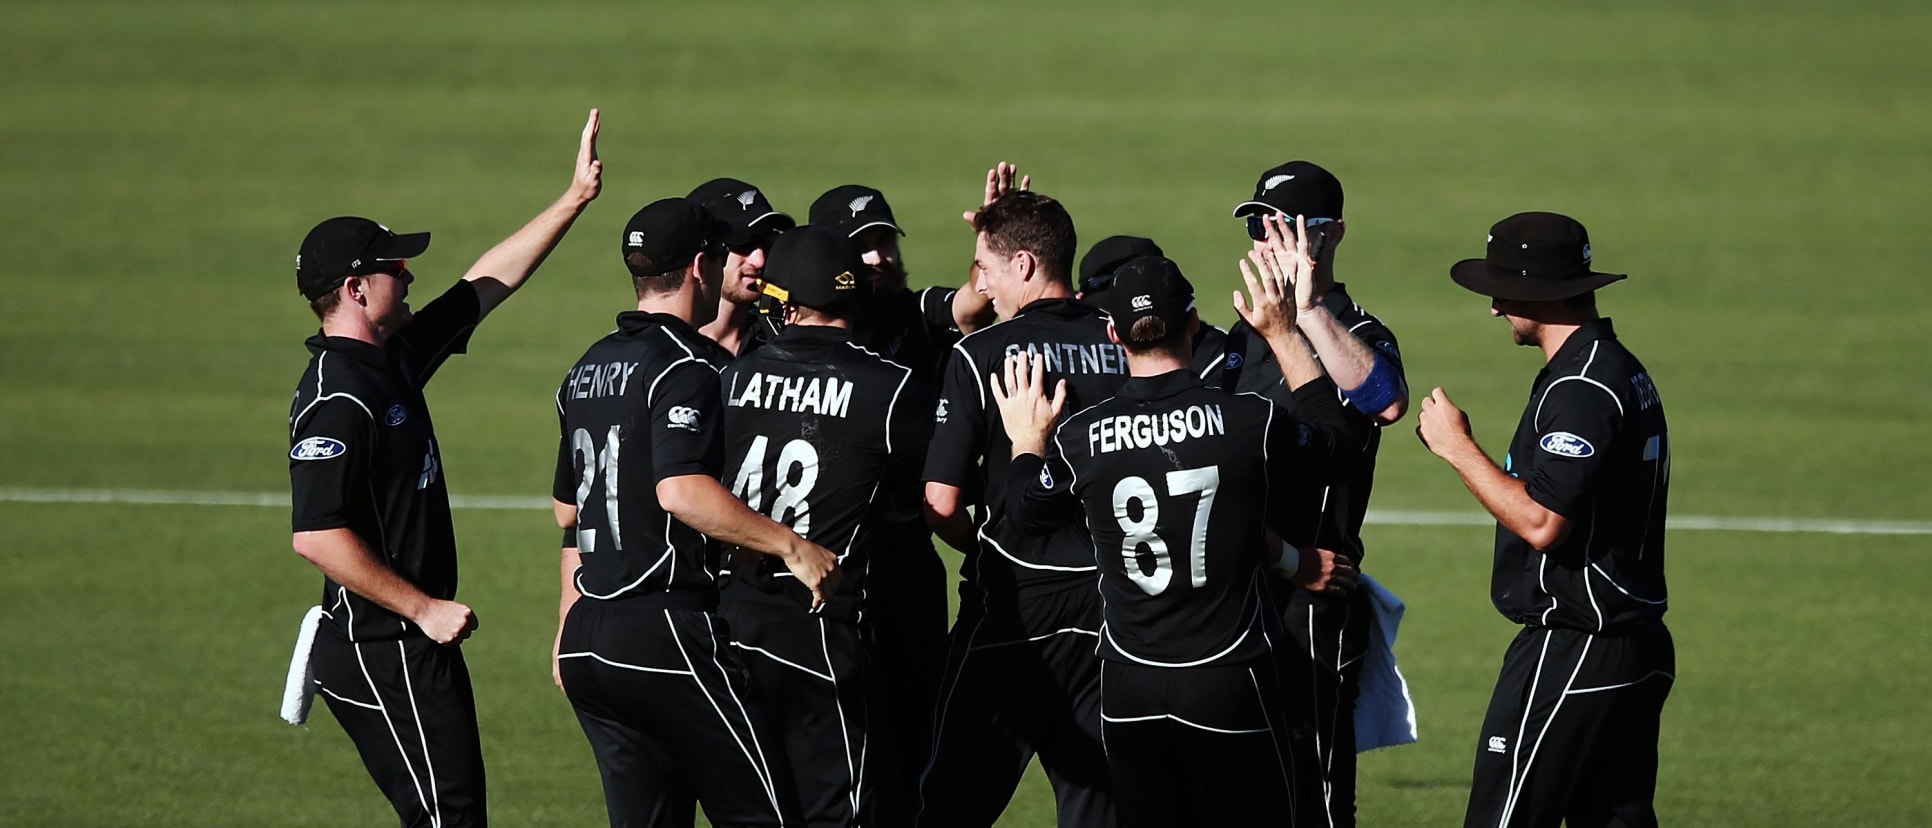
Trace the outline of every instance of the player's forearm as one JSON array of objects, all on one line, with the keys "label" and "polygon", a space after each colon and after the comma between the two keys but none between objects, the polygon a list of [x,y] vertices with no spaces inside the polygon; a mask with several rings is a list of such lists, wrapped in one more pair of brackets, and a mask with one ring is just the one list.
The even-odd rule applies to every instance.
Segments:
[{"label": "player's forearm", "polygon": [[1540,552],[1561,544],[1569,536],[1571,522],[1530,498],[1525,483],[1504,473],[1472,440],[1464,440],[1443,455],[1479,502],[1503,528],[1523,539]]},{"label": "player's forearm", "polygon": [[413,620],[421,617],[435,600],[399,575],[379,559],[354,532],[346,528],[294,533],[292,543],[295,550],[336,583],[392,612]]},{"label": "player's forearm", "polygon": [[554,249],[590,202],[590,198],[574,185],[570,190],[513,234],[493,247],[477,260],[463,278],[475,283],[485,314],[522,286]]},{"label": "player's forearm", "polygon": [[751,509],[725,489],[717,480],[705,475],[681,475],[661,480],[655,487],[660,505],[677,519],[715,541],[781,557],[799,555],[808,544],[789,528]]},{"label": "player's forearm", "polygon": [[[1357,392],[1368,385],[1380,359],[1367,344],[1349,332],[1321,304],[1312,309],[1297,314],[1297,325],[1319,359],[1321,368],[1352,401],[1361,399]],[[1376,405],[1376,410],[1362,412],[1385,424],[1396,422],[1407,412],[1407,389],[1398,372],[1385,367],[1383,377],[1388,384],[1393,386],[1393,400]]]},{"label": "player's forearm", "polygon": [[1282,333],[1269,333],[1264,336],[1280,368],[1284,381],[1291,390],[1298,389],[1309,382],[1324,375],[1322,367],[1316,360],[1308,342],[1294,328]]},{"label": "player's forearm", "polygon": [[955,325],[962,334],[971,333],[980,328],[991,324],[995,318],[994,310],[989,300],[974,289],[974,278],[969,269],[969,276],[965,284],[954,293],[952,300],[952,312]]},{"label": "player's forearm", "polygon": [[957,487],[929,481],[926,485],[923,514],[928,524],[939,538],[957,551],[968,551],[975,547],[975,532],[970,518],[960,501],[960,491]]}]

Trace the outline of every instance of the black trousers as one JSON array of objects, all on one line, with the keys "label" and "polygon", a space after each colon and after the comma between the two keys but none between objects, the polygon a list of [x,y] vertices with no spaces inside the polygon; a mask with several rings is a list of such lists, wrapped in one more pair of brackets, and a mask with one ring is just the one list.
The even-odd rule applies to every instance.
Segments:
[{"label": "black trousers", "polygon": [[1654,799],[1660,712],[1674,682],[1674,644],[1661,622],[1648,630],[1613,636],[1558,629],[1526,628],[1510,644],[1480,735],[1465,826],[1491,828],[1569,825],[1573,828],[1656,826]]},{"label": "black trousers", "polygon": [[800,812],[788,767],[770,729],[752,705],[747,670],[729,644],[727,625],[710,611],[657,607],[648,599],[602,601],[580,598],[565,619],[560,650],[562,681],[598,763],[612,828],[687,828],[694,822],[694,799],[715,827],[801,825]]},{"label": "black trousers", "polygon": [[864,626],[872,643],[875,669],[874,730],[868,746],[868,782],[875,794],[872,824],[882,826],[911,825],[917,810],[918,779],[930,752],[935,707],[947,659],[947,627],[951,614],[947,593],[947,572],[922,519],[910,523],[886,524],[872,537],[867,578]]},{"label": "black trousers", "polygon": [[815,828],[839,828],[874,823],[862,819],[872,801],[872,790],[865,777],[868,748],[868,648],[856,624],[814,617],[784,597],[740,596],[740,586],[725,590],[719,612],[731,628],[731,642],[748,668],[751,681],[748,701],[772,726],[770,750],[782,754],[790,765],[805,825]]},{"label": "black trousers", "polygon": [[1299,824],[1321,828],[1353,828],[1355,822],[1356,754],[1354,711],[1371,630],[1372,605],[1367,593],[1359,589],[1343,595],[1320,594],[1277,580],[1277,596],[1286,643],[1276,654],[1283,660],[1282,675],[1291,699],[1288,709],[1295,763]]},{"label": "black trousers", "polygon": [[1102,665],[1104,739],[1122,828],[1153,828],[1296,825],[1295,794],[1283,692],[1274,662],[1222,667],[1162,668],[1107,661]]},{"label": "black trousers", "polygon": [[484,771],[471,680],[460,648],[441,646],[424,637],[352,644],[324,630],[316,638],[311,657],[317,684],[331,712],[351,738],[372,778],[394,807],[404,828],[487,826]]},{"label": "black trousers", "polygon": [[1100,662],[1094,652],[1100,620],[1100,596],[1090,585],[1036,597],[1028,615],[1040,631],[1032,636],[1004,634],[982,639],[981,634],[1000,626],[972,608],[963,611],[950,636],[951,644],[936,717],[932,754],[921,777],[919,827],[963,826],[985,828],[994,824],[1011,799],[1031,758],[1037,753],[1055,794],[1057,822],[1063,828],[1112,828],[1116,823],[1109,773],[1100,732]]}]

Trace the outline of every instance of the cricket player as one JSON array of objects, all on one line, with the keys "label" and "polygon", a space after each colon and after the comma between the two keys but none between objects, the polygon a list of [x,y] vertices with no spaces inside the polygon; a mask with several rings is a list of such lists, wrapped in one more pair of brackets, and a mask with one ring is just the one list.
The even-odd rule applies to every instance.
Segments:
[{"label": "cricket player", "polygon": [[[1312,299],[1297,309],[1298,330],[1320,353],[1322,364],[1341,392],[1344,407],[1373,426],[1362,430],[1357,462],[1343,479],[1308,488],[1297,507],[1316,515],[1320,526],[1314,540],[1324,566],[1334,566],[1351,576],[1366,556],[1361,531],[1374,481],[1381,427],[1398,421],[1407,410],[1408,394],[1401,350],[1392,329],[1354,301],[1335,276],[1336,261],[1346,233],[1343,186],[1333,174],[1316,164],[1298,159],[1263,172],[1251,196],[1232,211],[1246,226],[1253,250],[1268,248],[1270,232],[1306,233],[1306,248],[1315,263]],[[1372,607],[1369,596],[1315,579],[1316,589],[1296,588],[1278,582],[1277,597],[1290,646],[1282,648],[1290,681],[1305,682],[1314,702],[1292,708],[1302,789],[1298,798],[1303,824],[1342,828],[1355,825],[1356,751],[1354,713],[1371,632]],[[1271,351],[1245,324],[1230,330],[1224,362],[1210,379],[1231,389],[1261,392],[1294,409]],[[1305,227],[1284,220],[1302,215]]]},{"label": "cricket player", "polygon": [[1422,403],[1417,433],[1431,451],[1448,462],[1497,523],[1491,591],[1497,611],[1523,628],[1510,644],[1479,737],[1465,826],[1653,826],[1660,714],[1674,681],[1674,643],[1666,626],[1665,533],[1671,458],[1670,437],[1658,391],[1643,364],[1621,343],[1609,318],[1598,316],[1594,292],[1626,276],[1595,271],[1588,231],[1576,220],[1555,213],[1527,212],[1508,217],[1490,228],[1485,258],[1462,260],[1450,269],[1454,282],[1491,300],[1491,315],[1508,321],[1515,344],[1537,348],[1545,358],[1500,468],[1474,442],[1467,417],[1439,387]]},{"label": "cricket player", "polygon": [[727,226],[722,255],[713,255],[707,265],[719,270],[719,304],[711,321],[700,326],[700,331],[734,358],[749,352],[775,336],[781,321],[768,313],[770,307],[762,307],[758,286],[773,240],[797,224],[792,217],[775,209],[761,189],[736,178],[717,178],[699,185],[687,197],[701,205]]},{"label": "cricket player", "polygon": [[920,782],[919,826],[991,826],[1005,807],[1030,759],[1037,753],[1055,792],[1059,826],[1112,826],[1116,820],[1100,733],[1098,661],[1093,654],[1101,620],[1096,570],[1087,531],[1076,525],[1046,537],[1026,536],[1002,517],[1010,447],[987,382],[1010,353],[1029,352],[1045,357],[1047,377],[1067,380],[1072,401],[1081,407],[1110,397],[1126,378],[1125,353],[1107,337],[1105,320],[1096,309],[1075,299],[1071,280],[1077,241],[1072,219],[1058,201],[1022,188],[1001,194],[975,213],[977,287],[1004,321],[968,335],[954,347],[935,415],[935,431],[925,467],[927,517],[939,537],[964,553],[959,610],[939,698],[932,751]]},{"label": "cricket player", "polygon": [[470,677],[459,645],[477,628],[476,614],[457,599],[456,547],[441,456],[422,389],[450,355],[466,351],[471,332],[486,315],[522,286],[601,189],[601,163],[597,157],[598,111],[592,110],[585,124],[571,182],[562,197],[476,261],[461,280],[414,313],[406,301],[414,278],[407,261],[427,252],[430,233],[398,234],[367,218],[341,217],[321,222],[304,239],[296,263],[298,288],[321,322],[321,331],[306,342],[312,357],[296,388],[289,419],[293,548],[325,574],[322,624],[309,655],[316,685],[404,826],[486,826],[485,776]]},{"label": "cricket player", "polygon": [[807,224],[776,239],[760,289],[781,303],[785,326],[772,341],[735,361],[722,375],[726,483],[747,505],[836,553],[842,576],[838,591],[815,613],[810,591],[775,559],[749,560],[732,570],[720,610],[751,674],[752,700],[773,724],[774,747],[790,760],[806,826],[861,825],[874,797],[867,770],[879,668],[863,626],[871,596],[867,577],[872,553],[899,554],[897,549],[879,549],[869,538],[881,525],[919,517],[918,481],[931,417],[911,370],[853,342],[851,324],[873,290],[852,240],[824,227]]},{"label": "cricket player", "polygon": [[720,269],[707,266],[706,257],[718,255],[727,229],[693,200],[669,197],[647,205],[630,218],[620,246],[636,297],[635,309],[617,315],[617,330],[596,341],[567,373],[557,393],[560,440],[552,495],[565,546],[561,555],[561,620],[553,668],[580,721],[599,767],[612,826],[689,826],[696,801],[714,824],[738,826],[800,825],[800,811],[789,768],[772,730],[752,705],[745,666],[717,610],[720,555],[713,541],[776,557],[819,606],[836,592],[836,555],[744,505],[722,485],[724,404],[718,381],[724,355],[695,329],[717,309]]},{"label": "cricket player", "polygon": [[[1348,468],[1361,420],[1343,412],[1336,391],[1294,333],[1293,284],[1270,255],[1259,277],[1243,269],[1255,302],[1236,307],[1257,331],[1291,350],[1282,365],[1306,419],[1300,422],[1258,394],[1237,395],[1205,385],[1191,370],[1191,341],[1198,327],[1192,287],[1169,259],[1143,256],[1121,266],[1102,303],[1113,335],[1126,347],[1132,377],[1116,396],[1055,423],[1065,398],[1045,396],[1037,361],[1018,354],[1006,364],[1006,393],[994,390],[1015,456],[1009,471],[1007,518],[1035,533],[1072,521],[1091,527],[1106,611],[1101,636],[1103,726],[1122,826],[1197,826],[1295,824],[1294,758],[1288,748],[1287,703],[1268,633],[1273,610],[1266,574],[1280,548],[1263,540],[1268,524],[1284,537],[1305,541],[1314,532],[1314,515],[1290,507],[1296,478],[1334,479]],[[1303,257],[1298,270],[1306,292],[1312,264]]]}]

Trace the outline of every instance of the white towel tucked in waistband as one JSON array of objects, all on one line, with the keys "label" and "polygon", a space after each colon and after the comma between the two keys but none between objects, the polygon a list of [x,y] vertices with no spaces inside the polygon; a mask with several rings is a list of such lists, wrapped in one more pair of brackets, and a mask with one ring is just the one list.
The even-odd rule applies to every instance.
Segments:
[{"label": "white towel tucked in waistband", "polygon": [[282,719],[293,725],[303,725],[307,720],[316,691],[314,677],[310,659],[313,645],[323,614],[322,606],[316,605],[308,610],[302,621],[287,673],[280,714]]}]

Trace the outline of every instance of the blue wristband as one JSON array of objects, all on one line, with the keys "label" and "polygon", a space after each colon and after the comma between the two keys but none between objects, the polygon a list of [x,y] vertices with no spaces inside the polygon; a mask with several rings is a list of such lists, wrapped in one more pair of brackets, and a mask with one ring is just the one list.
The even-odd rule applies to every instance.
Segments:
[{"label": "blue wristband", "polygon": [[1344,397],[1360,411],[1371,416],[1380,413],[1401,398],[1404,386],[1401,376],[1381,355],[1377,354],[1373,356],[1373,365],[1365,381],[1356,388],[1342,391]]}]

